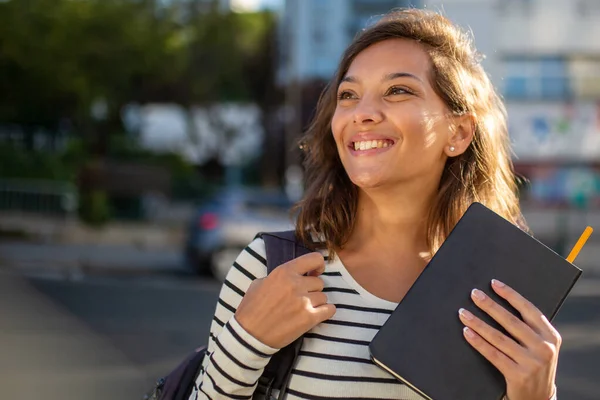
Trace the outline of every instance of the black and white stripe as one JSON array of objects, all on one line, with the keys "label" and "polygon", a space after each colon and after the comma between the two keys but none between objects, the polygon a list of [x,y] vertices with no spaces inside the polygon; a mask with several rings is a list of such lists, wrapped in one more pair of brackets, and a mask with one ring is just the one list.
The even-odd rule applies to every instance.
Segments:
[{"label": "black and white stripe", "polygon": [[[337,257],[335,261],[326,264],[326,270],[321,276],[325,284],[323,292],[328,296],[328,302],[336,305],[337,311],[333,318],[315,327],[304,336],[304,341],[288,387],[285,394],[286,399],[322,400],[327,399],[390,399],[421,400],[418,394],[399,382],[375,365],[370,359],[368,345],[394,309],[395,304],[378,299],[356,284]],[[198,389],[190,399],[248,399],[252,397],[258,379],[275,350],[259,342],[245,331],[233,317],[235,312],[252,281],[266,276],[265,246],[262,239],[256,239],[242,251],[231,269],[221,290],[209,336],[208,356],[203,363],[204,371],[197,380]]]}]

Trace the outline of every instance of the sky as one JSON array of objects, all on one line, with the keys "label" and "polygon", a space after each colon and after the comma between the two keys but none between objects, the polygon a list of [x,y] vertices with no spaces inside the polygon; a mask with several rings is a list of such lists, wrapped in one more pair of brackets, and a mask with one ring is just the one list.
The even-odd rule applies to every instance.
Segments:
[{"label": "sky", "polygon": [[239,12],[248,11],[255,11],[261,9],[272,9],[276,10],[281,8],[284,4],[284,0],[231,0],[231,6],[234,11],[241,11]]}]

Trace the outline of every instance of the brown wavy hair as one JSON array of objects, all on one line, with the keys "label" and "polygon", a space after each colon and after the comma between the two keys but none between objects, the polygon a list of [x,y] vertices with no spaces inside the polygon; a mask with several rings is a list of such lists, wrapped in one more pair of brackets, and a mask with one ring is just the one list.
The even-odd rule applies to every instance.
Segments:
[{"label": "brown wavy hair", "polygon": [[[388,39],[403,38],[417,41],[429,55],[431,66],[430,83],[452,114],[459,115],[471,114],[474,124],[474,134],[472,142],[463,154],[448,159],[439,184],[439,189],[427,220],[427,240],[430,256],[433,256],[470,204],[477,200],[516,225],[527,231],[519,206],[516,177],[513,171],[505,108],[480,63],[481,58],[473,46],[469,36],[440,14],[422,9],[397,9],[386,14],[377,22],[359,33],[344,53],[336,73],[321,94],[313,120],[301,142],[301,147],[305,152],[305,162],[307,189],[304,198],[298,203],[297,236],[308,246],[326,248],[333,257],[335,248],[343,248],[353,230],[358,200],[358,189],[347,176],[338,154],[331,129],[331,123],[337,102],[336,93],[339,85],[357,55],[371,45]],[[314,245],[314,236],[321,238],[320,245]]]}]

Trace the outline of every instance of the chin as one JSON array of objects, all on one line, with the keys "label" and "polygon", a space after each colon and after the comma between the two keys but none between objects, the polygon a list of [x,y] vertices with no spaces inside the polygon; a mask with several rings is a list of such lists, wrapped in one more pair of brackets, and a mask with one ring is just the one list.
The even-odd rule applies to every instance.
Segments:
[{"label": "chin", "polygon": [[351,181],[358,187],[362,189],[368,189],[380,187],[384,185],[385,181],[381,176],[374,176],[373,174],[365,173],[360,174],[354,174],[350,175]]}]

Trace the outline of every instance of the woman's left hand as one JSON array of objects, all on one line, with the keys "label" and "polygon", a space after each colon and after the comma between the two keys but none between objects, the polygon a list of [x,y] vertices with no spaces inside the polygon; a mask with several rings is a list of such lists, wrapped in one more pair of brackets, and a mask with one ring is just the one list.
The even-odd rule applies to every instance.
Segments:
[{"label": "woman's left hand", "polygon": [[524,322],[509,312],[479,290],[473,290],[471,296],[476,305],[488,314],[514,337],[516,341],[505,335],[465,310],[459,312],[461,321],[465,324],[464,335],[468,342],[504,375],[507,387],[507,399],[512,400],[548,400],[554,395],[557,364],[562,339],[558,332],[541,312],[530,302],[510,287],[494,279],[491,286],[497,294],[508,301],[522,316]]}]

